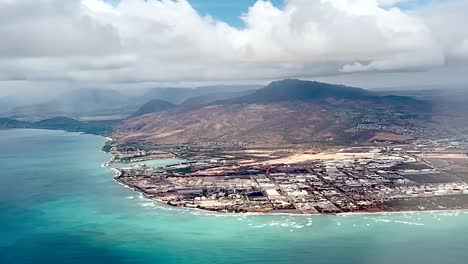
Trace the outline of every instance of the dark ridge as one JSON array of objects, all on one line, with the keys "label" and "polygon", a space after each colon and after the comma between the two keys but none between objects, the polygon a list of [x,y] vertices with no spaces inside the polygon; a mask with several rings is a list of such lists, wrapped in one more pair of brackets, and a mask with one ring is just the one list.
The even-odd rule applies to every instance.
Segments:
[{"label": "dark ridge", "polygon": [[263,88],[258,90],[251,94],[230,100],[225,100],[224,103],[270,103],[284,101],[312,101],[330,98],[341,99],[355,99],[353,100],[363,99],[376,98],[376,95],[364,89],[332,84],[323,83],[312,81],[307,81],[292,79],[287,79],[285,80],[273,82]]},{"label": "dark ridge", "polygon": [[31,124],[27,122],[19,121],[14,119],[8,118],[0,118],[0,128],[27,128],[31,127]]},{"label": "dark ridge", "polygon": [[209,86],[193,88],[155,88],[148,91],[143,95],[143,98],[151,98],[164,100],[176,104],[180,104],[189,98],[207,95],[218,93],[243,92],[244,91],[258,89],[262,87],[255,85],[218,85],[216,86]]},{"label": "dark ridge", "polygon": [[24,122],[9,118],[0,118],[0,129],[23,128],[39,129],[62,130],[72,132],[82,132],[90,134],[102,135],[106,135],[110,133],[114,128],[122,120],[111,120],[95,121],[83,122],[72,118],[64,117],[53,117],[55,118],[46,119],[36,122]]},{"label": "dark ridge", "polygon": [[132,116],[132,117],[141,116],[147,114],[156,113],[168,110],[173,108],[177,106],[176,105],[167,101],[159,99],[152,99],[139,108]]},{"label": "dark ridge", "polygon": [[197,107],[201,106],[208,105],[214,102],[228,100],[237,98],[249,95],[255,92],[255,90],[246,90],[248,91],[230,92],[218,92],[205,95],[203,95],[192,97],[184,101],[180,106],[186,108]]},{"label": "dark ridge", "polygon": [[70,125],[70,126],[75,125],[80,125],[83,123],[78,120],[72,118],[64,117],[52,117],[54,118],[46,119],[33,123],[37,126],[55,126],[55,125],[59,126]]}]

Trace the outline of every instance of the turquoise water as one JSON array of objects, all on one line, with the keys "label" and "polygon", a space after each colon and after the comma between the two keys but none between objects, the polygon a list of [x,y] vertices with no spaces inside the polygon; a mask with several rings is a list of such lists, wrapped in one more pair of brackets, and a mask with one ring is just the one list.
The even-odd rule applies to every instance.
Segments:
[{"label": "turquoise water", "polygon": [[464,212],[424,213],[389,215],[317,216],[219,216],[206,214],[196,211],[166,208],[141,198],[131,190],[112,181],[113,173],[109,168],[102,168],[101,164],[111,158],[99,150],[106,140],[101,137],[56,131],[32,130],[0,130],[0,263],[142,263],[380,263],[465,263],[468,258],[468,214]]}]

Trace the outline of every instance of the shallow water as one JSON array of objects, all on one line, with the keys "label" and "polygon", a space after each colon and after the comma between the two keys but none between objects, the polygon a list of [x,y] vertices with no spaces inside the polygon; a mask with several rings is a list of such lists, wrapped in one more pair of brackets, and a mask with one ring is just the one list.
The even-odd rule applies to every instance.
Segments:
[{"label": "shallow water", "polygon": [[56,131],[34,130],[2,130],[0,137],[0,263],[101,263],[105,261],[109,263],[352,263],[464,263],[468,256],[468,212],[411,213],[387,215],[299,216],[214,215],[192,210],[168,208],[144,199],[138,194],[113,181],[113,172],[108,168],[102,168],[101,164],[111,158],[100,150],[106,139],[101,137]]}]

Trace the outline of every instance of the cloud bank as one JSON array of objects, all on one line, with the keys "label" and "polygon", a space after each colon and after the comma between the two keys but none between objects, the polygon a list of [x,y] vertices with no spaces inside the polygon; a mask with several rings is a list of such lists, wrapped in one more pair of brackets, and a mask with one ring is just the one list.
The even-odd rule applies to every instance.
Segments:
[{"label": "cloud bank", "polygon": [[363,72],[419,72],[452,65],[465,65],[468,60],[468,31],[467,0],[446,1],[408,10],[397,7],[403,0],[287,0],[281,9],[266,1],[258,1],[241,17],[246,27],[237,28],[208,16],[202,16],[185,0],[123,0],[114,5],[98,0],[65,1],[61,0],[0,0],[0,81],[24,80],[33,82],[46,81],[60,81],[110,83],[229,81],[236,80],[264,80],[299,76],[304,77],[325,76]]}]

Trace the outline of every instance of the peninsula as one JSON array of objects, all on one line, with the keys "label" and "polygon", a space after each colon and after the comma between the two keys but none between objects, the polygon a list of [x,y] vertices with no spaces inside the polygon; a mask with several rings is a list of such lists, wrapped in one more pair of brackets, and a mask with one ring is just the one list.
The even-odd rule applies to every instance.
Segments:
[{"label": "peninsula", "polygon": [[[190,145],[167,147],[126,147],[112,146],[110,151],[115,157],[115,162],[142,161],[158,157],[168,157],[177,156],[185,161],[166,167],[153,167],[144,165],[124,166],[120,168],[116,180],[143,194],[150,199],[173,206],[196,208],[219,212],[237,212],[312,214],[333,214],[349,212],[372,212],[461,209],[468,209],[468,156],[460,153],[468,153],[468,139],[448,139],[441,141],[420,141],[410,145],[403,144],[361,147],[318,147],[246,148],[219,146],[202,146]],[[442,144],[448,144],[447,148],[438,148]]]}]

